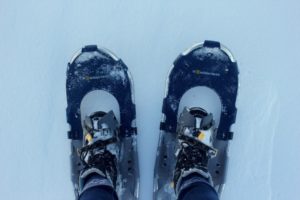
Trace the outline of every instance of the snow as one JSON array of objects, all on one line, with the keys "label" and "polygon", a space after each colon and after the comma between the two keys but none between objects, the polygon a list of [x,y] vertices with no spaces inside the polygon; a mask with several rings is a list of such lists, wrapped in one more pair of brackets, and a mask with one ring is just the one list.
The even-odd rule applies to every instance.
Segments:
[{"label": "snow", "polygon": [[79,64],[84,62],[90,59],[96,58],[101,59],[106,59],[104,58],[108,59],[106,57],[101,54],[97,52],[93,52],[93,54],[92,56],[90,52],[87,52],[89,53],[83,52],[80,57],[77,57],[76,59],[76,63],[80,63]]},{"label": "snow", "polygon": [[69,155],[70,147],[67,137],[65,82],[67,63],[83,45],[94,44],[110,49],[128,65],[134,80],[135,99],[137,107],[138,144],[141,174],[140,199],[150,200],[152,193],[153,172],[161,115],[161,108],[167,74],[172,63],[179,54],[196,43],[209,39],[220,41],[230,49],[238,62],[240,71],[240,84],[238,100],[238,113],[236,123],[233,128],[235,135],[230,147],[230,163],[227,182],[222,198],[224,200],[236,199],[281,200],[288,199],[297,200],[300,181],[300,167],[299,154],[300,150],[299,105],[300,92],[299,88],[300,44],[300,2],[295,0],[279,1],[264,0],[240,1],[236,0],[220,1],[162,1],[158,0],[106,1],[74,1],[66,0],[32,1],[0,0],[0,89],[2,93],[0,103],[0,148],[1,176],[0,183],[1,199],[13,200],[18,199],[56,199],[61,200],[74,199],[70,177]]},{"label": "snow", "polygon": [[[198,86],[190,89],[183,95],[180,101],[178,110],[179,110],[177,117],[179,117],[179,113],[181,113],[186,106],[190,108],[199,106],[199,105],[208,112],[213,114],[213,118],[217,125],[219,124],[221,111],[221,102],[216,92],[212,90],[207,87]],[[205,94],[205,96],[202,95]]]},{"label": "snow", "polygon": [[80,108],[81,112],[81,119],[85,119],[86,116],[89,116],[96,111],[100,111],[109,112],[111,109],[114,113],[114,114],[119,122],[120,122],[120,111],[118,103],[116,98],[111,94],[105,91],[101,90],[95,90],[91,92],[90,92],[82,99]]}]

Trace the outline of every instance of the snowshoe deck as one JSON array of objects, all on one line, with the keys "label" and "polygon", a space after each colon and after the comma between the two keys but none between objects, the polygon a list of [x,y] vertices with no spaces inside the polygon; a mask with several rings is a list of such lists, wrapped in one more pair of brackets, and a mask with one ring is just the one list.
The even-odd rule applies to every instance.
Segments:
[{"label": "snowshoe deck", "polygon": [[175,60],[172,70],[170,72],[167,83],[167,91],[163,102],[163,106],[162,110],[163,116],[160,127],[161,131],[160,136],[155,167],[154,188],[154,199],[176,199],[172,182],[173,174],[176,161],[175,153],[178,148],[178,142],[176,137],[176,133],[178,110],[180,101],[185,92],[194,87],[201,86],[207,87],[215,91],[218,95],[221,101],[222,107],[220,119],[216,136],[213,142],[213,147],[219,150],[216,157],[210,160],[209,165],[209,170],[213,179],[214,185],[220,195],[225,181],[227,161],[227,156],[228,141],[232,139],[234,133],[230,131],[231,125],[235,122],[236,112],[237,110],[235,104],[237,95],[238,83],[238,71],[237,64],[229,50],[227,49],[218,42],[210,41],[206,41],[202,44],[198,44],[184,52]]},{"label": "snowshoe deck", "polygon": [[120,113],[120,129],[119,138],[121,145],[119,160],[121,168],[119,177],[120,182],[116,189],[120,199],[138,199],[139,174],[136,141],[137,130],[135,126],[135,106],[133,98],[132,81],[127,67],[122,61],[109,51],[104,49],[100,49],[94,45],[83,47],[80,52],[76,54],[68,65],[66,86],[67,98],[67,121],[70,125],[70,129],[68,133],[68,138],[71,139],[71,156],[72,178],[75,190],[75,194],[78,195],[78,178],[82,165],[78,156],[78,150],[82,145],[83,132],[81,125],[81,115],[80,104],[85,95],[94,90],[103,90],[113,95],[116,99],[119,105]]}]

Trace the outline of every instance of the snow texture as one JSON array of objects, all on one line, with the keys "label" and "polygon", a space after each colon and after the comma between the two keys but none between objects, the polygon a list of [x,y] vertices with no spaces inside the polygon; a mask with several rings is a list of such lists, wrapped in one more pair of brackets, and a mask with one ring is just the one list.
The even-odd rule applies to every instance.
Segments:
[{"label": "snow texture", "polygon": [[240,1],[236,0],[220,1],[164,1],[158,0],[106,1],[98,0],[82,1],[58,0],[32,1],[0,0],[0,91],[2,91],[0,113],[0,163],[1,178],[0,183],[1,199],[13,200],[20,199],[69,200],[74,199],[70,177],[70,142],[67,138],[65,79],[67,63],[83,45],[93,44],[110,49],[128,65],[134,80],[135,98],[137,109],[138,145],[141,175],[140,200],[152,200],[153,171],[159,132],[159,126],[166,79],[169,69],[177,55],[194,44],[208,39],[220,41],[230,49],[238,62],[240,71],[240,84],[238,100],[238,112],[236,123],[233,127],[235,134],[230,147],[230,159],[227,183],[221,200],[243,199],[272,200],[299,199],[298,189],[300,184],[300,164],[299,155],[300,149],[299,106],[300,92],[299,88],[300,44],[300,2],[295,0],[279,1],[264,0]]}]

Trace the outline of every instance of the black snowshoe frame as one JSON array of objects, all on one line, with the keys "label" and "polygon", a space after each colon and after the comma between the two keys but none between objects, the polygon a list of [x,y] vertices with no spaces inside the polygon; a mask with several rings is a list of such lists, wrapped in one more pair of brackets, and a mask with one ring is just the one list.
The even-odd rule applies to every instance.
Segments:
[{"label": "black snowshoe frame", "polygon": [[136,113],[133,95],[133,83],[127,67],[122,61],[109,51],[105,49],[100,49],[95,45],[91,45],[83,47],[80,52],[75,55],[68,65],[66,86],[67,96],[67,121],[70,125],[70,129],[68,133],[68,138],[71,139],[71,160],[72,180],[74,187],[76,196],[78,197],[79,188],[78,187],[78,179],[80,171],[83,167],[78,155],[78,149],[82,147],[83,132],[80,106],[81,102],[85,95],[92,91],[99,90],[105,91],[113,95],[116,99],[119,105],[120,113],[120,129],[119,134],[120,148],[119,163],[122,168],[118,169],[120,173],[117,188],[117,192],[120,199],[138,199],[139,173],[136,139],[137,131],[135,124]]},{"label": "black snowshoe frame", "polygon": [[213,143],[213,147],[219,150],[216,157],[211,159],[208,167],[215,187],[220,195],[225,182],[227,162],[227,157],[228,141],[232,139],[233,133],[230,129],[232,124],[235,123],[236,113],[237,110],[235,105],[236,101],[238,86],[238,69],[237,64],[230,51],[218,42],[212,41],[206,41],[202,44],[198,44],[184,52],[176,59],[168,77],[166,95],[164,99],[162,111],[163,115],[160,127],[160,136],[155,167],[154,188],[154,199],[175,199],[176,197],[172,183],[173,174],[176,161],[175,152],[179,148],[176,133],[178,110],[180,101],[185,92],[194,87],[201,86],[207,87],[215,91],[218,95],[221,101],[221,114],[216,136]]}]

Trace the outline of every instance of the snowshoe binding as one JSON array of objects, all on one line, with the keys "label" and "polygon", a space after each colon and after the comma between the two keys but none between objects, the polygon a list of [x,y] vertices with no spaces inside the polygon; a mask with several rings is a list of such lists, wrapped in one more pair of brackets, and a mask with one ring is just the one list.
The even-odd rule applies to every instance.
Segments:
[{"label": "snowshoe binding", "polygon": [[108,113],[102,112],[94,112],[91,116],[86,117],[83,123],[84,124],[83,129],[83,147],[78,150],[80,159],[83,164],[83,168],[80,173],[79,182],[80,193],[84,192],[84,184],[86,179],[93,174],[96,174],[104,178],[102,185],[106,185],[107,187],[111,187],[114,192],[117,185],[117,179],[119,171],[118,166],[118,156],[120,147],[118,139],[119,129],[117,120],[112,111]]}]

